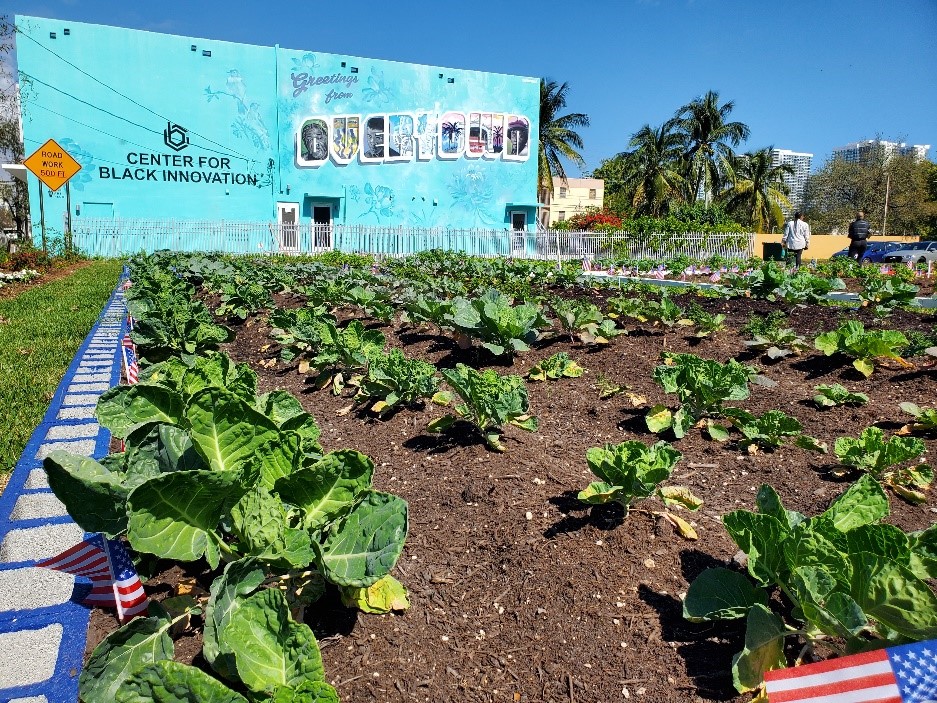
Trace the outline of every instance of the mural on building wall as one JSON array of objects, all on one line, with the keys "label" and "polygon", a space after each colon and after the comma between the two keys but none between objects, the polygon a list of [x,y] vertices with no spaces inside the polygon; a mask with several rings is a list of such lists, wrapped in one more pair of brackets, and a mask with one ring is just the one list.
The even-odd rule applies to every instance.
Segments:
[{"label": "mural on building wall", "polygon": [[372,66],[367,81],[367,86],[362,89],[362,94],[367,102],[382,105],[386,105],[392,102],[395,97],[395,92],[389,87],[385,81],[383,70],[378,70],[376,66]]},{"label": "mural on building wall", "polygon": [[363,202],[368,208],[358,215],[358,220],[369,221],[380,224],[394,215],[394,203],[395,197],[394,190],[387,186],[381,185],[373,185],[367,181],[362,189],[355,185],[349,188],[348,194],[354,203]]},{"label": "mural on building wall", "polygon": [[207,102],[224,98],[233,98],[236,108],[236,114],[231,125],[231,130],[235,137],[246,139],[252,143],[256,148],[268,150],[271,144],[269,133],[263,119],[260,102],[249,100],[243,77],[238,69],[230,69],[227,73],[224,89],[213,90],[210,84],[205,90]]},{"label": "mural on building wall", "polygon": [[[340,167],[352,163],[357,153],[361,163],[378,163],[400,161],[428,161],[434,158],[445,160],[485,158],[509,161],[527,161],[530,157],[530,120],[525,116],[496,113],[471,111],[467,113],[458,111],[448,111],[440,115],[427,112],[407,113],[388,113],[365,115],[339,115],[331,117],[311,117],[303,120],[296,138],[295,164],[301,167],[319,167],[330,159]],[[505,148],[505,121],[507,121],[507,148]]]},{"label": "mural on building wall", "polygon": [[90,183],[93,177],[95,168],[93,155],[81,148],[81,146],[71,138],[63,138],[58,140],[59,145],[81,165],[81,170],[72,177],[69,181],[70,187],[75,190],[83,191],[86,184]]},{"label": "mural on building wall", "polygon": [[468,216],[473,226],[491,227],[499,223],[490,214],[495,193],[495,188],[485,169],[478,165],[469,165],[453,174],[448,184],[448,191],[452,198],[451,209]]}]

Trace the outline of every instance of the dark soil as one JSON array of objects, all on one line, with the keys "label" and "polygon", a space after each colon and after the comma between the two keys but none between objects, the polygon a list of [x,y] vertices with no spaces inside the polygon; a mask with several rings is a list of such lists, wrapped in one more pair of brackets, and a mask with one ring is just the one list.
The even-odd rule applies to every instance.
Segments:
[{"label": "dark soil", "polygon": [[[692,518],[700,540],[686,541],[649,513],[583,505],[574,496],[593,479],[583,456],[589,447],[632,439],[657,441],[644,425],[646,406],[638,407],[624,394],[600,401],[596,385],[601,378],[627,385],[650,404],[676,405],[650,378],[662,350],[686,351],[723,361],[733,357],[760,368],[776,387],[753,386],[751,398],[737,404],[755,413],[779,408],[801,420],[807,433],[831,445],[837,436],[856,434],[873,423],[895,430],[906,420],[897,403],[908,400],[932,406],[937,398],[937,368],[880,368],[866,380],[844,359],[812,353],[768,365],[744,352],[739,328],[753,315],[765,315],[778,306],[758,301],[699,298],[702,308],[728,314],[727,331],[699,341],[684,329],[639,329],[596,352],[561,339],[548,339],[510,364],[477,350],[464,351],[432,330],[396,325],[382,327],[390,345],[445,368],[460,362],[520,373],[551,354],[564,350],[588,370],[581,378],[529,384],[531,411],[541,419],[537,434],[507,427],[504,454],[490,452],[464,424],[441,436],[425,433],[426,424],[446,411],[434,406],[404,410],[384,420],[345,410],[353,401],[311,388],[293,365],[268,364],[278,351],[263,320],[239,325],[236,340],[225,349],[236,360],[250,362],[260,376],[259,393],[283,387],[297,395],[321,425],[323,449],[355,448],[374,458],[376,487],[404,497],[409,503],[411,531],[394,575],[409,589],[412,606],[404,615],[367,616],[341,607],[333,592],[305,616],[321,641],[327,676],[346,703],[380,701],[542,701],[595,703],[635,698],[656,703],[710,700],[748,701],[731,687],[731,656],[742,647],[740,625],[687,623],[681,616],[681,595],[705,567],[732,564],[737,550],[721,526],[720,515],[737,508],[751,508],[759,484],[773,484],[789,507],[811,515],[823,510],[848,484],[830,474],[830,458],[793,447],[751,455],[731,445],[707,441],[697,429],[675,444],[684,455],[670,483],[687,485],[706,502]],[[901,311],[880,322],[866,309],[812,307],[791,309],[790,326],[808,337],[848,319],[860,319],[868,326],[931,331],[937,319]],[[810,402],[815,384],[834,382],[871,396],[868,406],[818,411]],[[932,494],[926,506],[911,506],[892,495],[890,521],[905,530],[922,529],[937,521],[937,501]],[[146,588],[171,590],[173,574],[162,574]],[[88,646],[107,629],[95,613]],[[176,647],[182,660],[191,661],[196,640]],[[930,457],[937,449],[937,438],[925,438]]]}]

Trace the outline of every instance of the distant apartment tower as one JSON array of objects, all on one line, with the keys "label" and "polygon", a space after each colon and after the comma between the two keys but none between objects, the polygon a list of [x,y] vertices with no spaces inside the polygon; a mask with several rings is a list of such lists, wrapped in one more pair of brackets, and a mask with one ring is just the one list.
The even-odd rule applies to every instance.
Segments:
[{"label": "distant apartment tower", "polygon": [[833,149],[833,159],[856,163],[869,163],[877,150],[881,149],[886,159],[895,155],[910,155],[917,159],[924,159],[931,147],[930,145],[913,145],[877,139],[873,139],[855,142]]},{"label": "distant apartment tower", "polygon": [[[785,149],[772,148],[771,153],[771,166],[788,165],[793,168],[793,174],[784,174],[783,179],[789,190],[789,198],[793,210],[797,209],[802,205],[806,183],[809,176],[813,154],[797,152]],[[791,214],[785,211],[785,215]]]},{"label": "distant apartment tower", "polygon": [[602,208],[604,200],[604,180],[591,178],[569,178],[565,180],[554,176],[553,183],[553,190],[550,202],[550,212],[548,224],[550,226],[561,220],[566,220],[590,207]]}]

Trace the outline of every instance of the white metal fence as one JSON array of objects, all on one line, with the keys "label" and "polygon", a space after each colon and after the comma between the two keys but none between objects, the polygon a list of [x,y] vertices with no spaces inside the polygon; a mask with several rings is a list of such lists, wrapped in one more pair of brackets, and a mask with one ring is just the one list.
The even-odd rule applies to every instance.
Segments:
[{"label": "white metal fence", "polygon": [[310,254],[333,250],[371,254],[380,257],[398,257],[436,248],[485,257],[506,257],[547,260],[625,258],[665,259],[684,254],[700,261],[716,254],[727,258],[747,258],[753,254],[754,234],[725,234],[703,233],[634,235],[625,232],[611,233],[555,231],[521,232],[511,230],[395,227],[352,225],[281,224],[270,222],[117,219],[82,219],[73,222],[73,242],[78,249],[89,255],[115,257],[164,249],[189,252],[262,253]]}]

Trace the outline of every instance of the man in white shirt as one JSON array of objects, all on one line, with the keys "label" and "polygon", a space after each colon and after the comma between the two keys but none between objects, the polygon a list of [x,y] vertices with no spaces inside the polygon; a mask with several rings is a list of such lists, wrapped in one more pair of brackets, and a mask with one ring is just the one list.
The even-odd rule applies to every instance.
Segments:
[{"label": "man in white shirt", "polygon": [[809,248],[810,238],[811,234],[809,225],[803,219],[802,212],[796,212],[793,219],[786,224],[783,236],[781,242],[787,251],[788,255],[794,257],[795,268],[799,268],[801,264],[802,253]]}]

